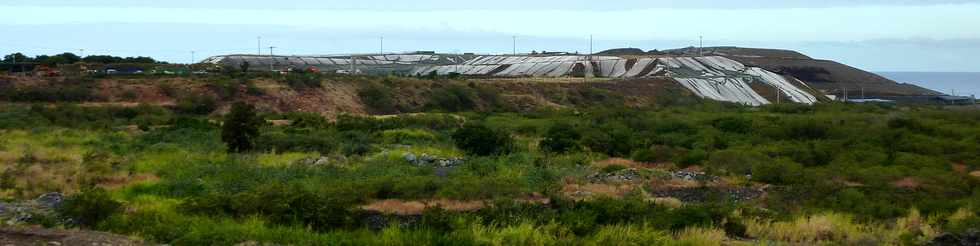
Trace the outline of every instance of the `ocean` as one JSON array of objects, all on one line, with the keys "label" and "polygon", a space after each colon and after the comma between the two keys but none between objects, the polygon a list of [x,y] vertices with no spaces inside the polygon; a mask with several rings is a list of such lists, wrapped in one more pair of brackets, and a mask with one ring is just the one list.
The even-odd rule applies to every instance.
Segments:
[{"label": "ocean", "polygon": [[973,95],[980,96],[980,72],[875,72],[880,75],[898,82],[914,84],[919,86],[937,91],[946,94],[955,94],[959,96],[969,96]]}]

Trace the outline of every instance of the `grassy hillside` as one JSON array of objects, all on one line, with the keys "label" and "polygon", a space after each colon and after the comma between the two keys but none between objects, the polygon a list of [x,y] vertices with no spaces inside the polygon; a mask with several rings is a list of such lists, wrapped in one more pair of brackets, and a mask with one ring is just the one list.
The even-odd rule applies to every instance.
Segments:
[{"label": "grassy hillside", "polygon": [[[974,109],[823,103],[813,106],[786,104],[757,107],[691,100],[675,85],[653,81],[555,82],[549,83],[374,77],[289,78],[261,77],[242,80],[218,76],[195,79],[156,78],[61,81],[63,89],[47,90],[26,79],[8,82],[0,114],[0,195],[6,204],[20,204],[52,191],[69,195],[55,210],[28,210],[30,218],[0,211],[3,220],[59,228],[78,227],[137,237],[150,242],[183,245],[284,244],[296,245],[730,245],[777,244],[920,245],[946,232],[959,236],[980,225],[980,113]],[[222,138],[230,101],[249,102],[259,109],[253,150],[232,154]]]}]

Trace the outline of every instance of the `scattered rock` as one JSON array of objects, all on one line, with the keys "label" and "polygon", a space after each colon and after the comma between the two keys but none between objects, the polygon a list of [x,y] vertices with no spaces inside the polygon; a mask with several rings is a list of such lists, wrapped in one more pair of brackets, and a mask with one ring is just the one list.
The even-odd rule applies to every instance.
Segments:
[{"label": "scattered rock", "polygon": [[417,158],[415,154],[408,152],[407,152],[402,155],[402,157],[403,159],[411,163],[415,163],[417,160]]},{"label": "scattered rock", "polygon": [[747,201],[756,199],[760,197],[765,193],[762,189],[746,187],[718,188],[706,187],[697,187],[695,188],[678,188],[662,189],[651,191],[651,196],[658,197],[672,197],[686,203],[696,202],[705,202],[710,200],[727,199],[730,201]]},{"label": "scattered rock", "polygon": [[716,176],[707,175],[705,172],[696,171],[680,170],[678,171],[670,172],[671,177],[685,180],[700,181],[707,181],[711,182],[716,181],[720,179]]},{"label": "scattered rock", "polygon": [[62,203],[64,199],[64,195],[62,193],[54,192],[43,194],[36,199],[35,200],[37,203],[48,208],[55,208]]},{"label": "scattered rock", "polygon": [[961,234],[944,233],[934,238],[928,243],[925,245],[932,246],[975,246],[980,245],[980,233],[975,229],[973,229]]},{"label": "scattered rock", "polygon": [[333,157],[322,156],[318,157],[308,157],[297,160],[293,163],[296,165],[313,167],[320,166],[326,166],[345,161],[345,158],[341,157]]},{"label": "scattered rock", "polygon": [[425,153],[417,155],[410,152],[402,154],[402,158],[406,161],[412,164],[419,166],[425,166],[446,167],[446,168],[459,166],[465,162],[465,159],[461,157],[455,157],[443,158]]},{"label": "scattered rock", "polygon": [[590,182],[595,183],[614,182],[629,182],[641,179],[641,177],[637,169],[633,168],[628,168],[613,172],[605,173],[602,172],[589,175],[587,178]]}]

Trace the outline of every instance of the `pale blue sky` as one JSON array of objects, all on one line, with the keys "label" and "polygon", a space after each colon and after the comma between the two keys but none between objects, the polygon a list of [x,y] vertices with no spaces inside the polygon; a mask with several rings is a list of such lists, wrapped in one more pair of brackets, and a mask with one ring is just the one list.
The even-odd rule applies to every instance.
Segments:
[{"label": "pale blue sky", "polygon": [[0,6],[0,53],[23,51],[28,54],[55,53],[85,49],[86,54],[140,55],[151,56],[174,62],[187,62],[193,49],[198,60],[210,55],[233,53],[256,53],[256,36],[263,36],[263,46],[277,46],[276,54],[323,54],[377,52],[380,48],[379,37],[385,36],[385,50],[391,52],[426,50],[451,52],[510,53],[512,36],[519,36],[518,49],[522,52],[536,50],[588,52],[588,35],[595,35],[595,50],[628,46],[646,49],[664,49],[696,45],[699,34],[705,36],[705,45],[781,48],[798,50],[816,58],[831,59],[873,71],[980,71],[980,64],[972,59],[980,55],[980,1],[954,0],[828,0],[818,2],[798,0],[730,1],[690,0],[685,2],[660,0],[591,1],[521,0],[471,1],[429,0],[401,1],[333,1],[179,0],[161,1],[139,0],[92,0],[81,3],[76,0],[4,0]]}]

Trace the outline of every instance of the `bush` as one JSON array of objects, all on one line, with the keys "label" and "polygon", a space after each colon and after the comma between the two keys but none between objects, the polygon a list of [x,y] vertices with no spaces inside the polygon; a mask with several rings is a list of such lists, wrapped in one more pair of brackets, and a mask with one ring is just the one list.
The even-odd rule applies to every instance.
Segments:
[{"label": "bush", "polygon": [[752,179],[772,184],[792,184],[800,182],[803,176],[803,166],[800,164],[787,159],[778,159],[775,161],[767,161],[757,162],[752,165]]},{"label": "bush", "polygon": [[363,102],[377,113],[393,113],[397,111],[396,105],[393,99],[392,100],[393,94],[392,89],[381,84],[377,83],[368,83],[358,91],[358,96]]},{"label": "bush", "polygon": [[321,87],[322,80],[322,76],[320,73],[312,72],[299,71],[295,71],[290,73],[284,78],[284,82],[291,88],[295,90],[300,90],[308,88],[317,88]]},{"label": "bush", "polygon": [[250,105],[241,102],[237,102],[232,105],[230,113],[226,116],[222,128],[221,137],[222,141],[226,143],[229,152],[240,153],[251,151],[255,146],[255,142],[260,133],[258,128],[262,119],[256,116],[255,109]]},{"label": "bush", "polygon": [[755,166],[764,164],[769,161],[768,157],[757,152],[742,150],[724,150],[713,153],[710,157],[708,164],[708,166],[721,172],[736,175],[741,175],[750,174]]},{"label": "bush", "polygon": [[570,124],[564,123],[557,123],[550,128],[545,136],[545,139],[541,141],[540,145],[542,150],[555,153],[563,153],[578,149],[578,141],[581,136]]},{"label": "bush", "polygon": [[747,118],[741,117],[726,117],[715,120],[712,124],[717,129],[725,132],[736,133],[742,133],[740,134],[748,133],[752,131],[752,120]]},{"label": "bush", "polygon": [[675,150],[667,146],[661,145],[654,145],[649,148],[645,149],[641,149],[636,151],[632,154],[631,159],[642,162],[655,163],[660,163],[670,161],[674,159]]},{"label": "bush", "polygon": [[177,112],[187,114],[191,114],[202,115],[209,114],[217,109],[217,100],[215,97],[205,94],[190,94],[190,95],[183,97],[179,99],[175,108]]},{"label": "bush", "polygon": [[445,87],[433,90],[429,104],[429,108],[439,109],[451,112],[470,111],[476,109],[477,104],[475,100],[476,94],[471,88],[460,85],[453,84]]},{"label": "bush", "polygon": [[110,216],[120,211],[122,207],[122,204],[112,199],[110,194],[105,190],[101,188],[91,188],[83,190],[79,193],[67,197],[61,205],[57,209],[58,213],[63,216],[72,219],[79,225],[90,228],[96,225]]},{"label": "bush", "polygon": [[633,132],[626,126],[618,122],[612,122],[601,125],[595,129],[590,129],[583,134],[582,141],[583,145],[587,147],[594,152],[604,153],[608,155],[620,157],[629,155],[632,151],[632,146]]},{"label": "bush", "polygon": [[287,133],[279,132],[270,132],[264,133],[257,139],[256,144],[257,148],[264,151],[285,152],[293,151],[300,152],[314,151],[323,154],[329,154],[338,148],[337,138],[333,133],[322,131],[300,131]]},{"label": "bush", "polygon": [[341,150],[344,154],[349,156],[354,155],[363,155],[369,153],[371,150],[371,144],[373,143],[373,139],[367,134],[363,132],[359,131],[347,131],[341,133],[342,144],[341,145]]},{"label": "bush", "polygon": [[508,133],[495,131],[482,125],[471,124],[463,127],[457,130],[453,133],[452,137],[457,147],[465,151],[469,154],[483,156],[508,153],[513,145],[513,141]]},{"label": "bush", "polygon": [[432,132],[421,129],[396,129],[392,130],[386,130],[380,133],[385,144],[409,144],[411,145],[432,143],[437,141],[436,135]]}]

